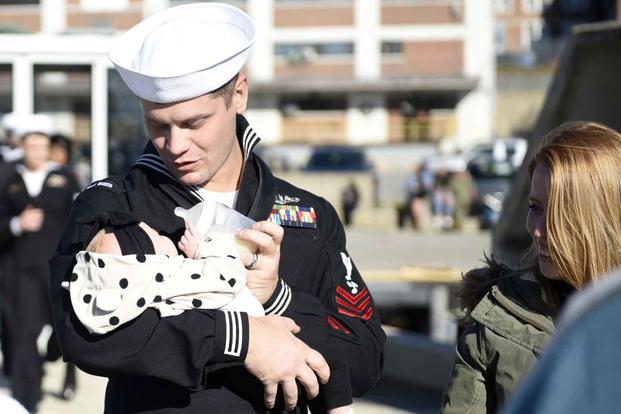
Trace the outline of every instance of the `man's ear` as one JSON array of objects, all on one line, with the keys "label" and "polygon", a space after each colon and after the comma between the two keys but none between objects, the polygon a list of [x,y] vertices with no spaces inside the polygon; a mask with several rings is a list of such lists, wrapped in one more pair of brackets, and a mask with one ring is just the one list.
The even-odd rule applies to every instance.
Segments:
[{"label": "man's ear", "polygon": [[235,87],[233,94],[233,103],[236,113],[240,114],[245,112],[247,107],[248,97],[248,82],[246,73],[246,69],[242,69],[239,74]]}]

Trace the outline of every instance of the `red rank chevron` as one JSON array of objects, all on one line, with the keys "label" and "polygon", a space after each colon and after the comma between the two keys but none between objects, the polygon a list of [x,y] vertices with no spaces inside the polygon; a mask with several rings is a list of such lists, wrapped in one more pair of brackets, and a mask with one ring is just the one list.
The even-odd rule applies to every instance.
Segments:
[{"label": "red rank chevron", "polygon": [[366,287],[356,295],[352,295],[340,286],[337,286],[336,291],[337,294],[335,298],[337,305],[337,311],[342,314],[352,317],[361,318],[367,320],[373,315],[374,311],[373,307],[371,305],[371,297]]}]

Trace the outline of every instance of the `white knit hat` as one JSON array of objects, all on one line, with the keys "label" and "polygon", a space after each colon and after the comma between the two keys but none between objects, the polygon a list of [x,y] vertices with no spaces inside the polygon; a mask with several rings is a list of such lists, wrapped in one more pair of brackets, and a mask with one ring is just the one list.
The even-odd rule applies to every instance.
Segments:
[{"label": "white knit hat", "polygon": [[159,103],[172,103],[197,97],[218,89],[234,77],[246,62],[255,38],[255,28],[249,16],[238,8],[226,4],[216,3],[195,3],[167,9],[148,18],[130,29],[117,40],[110,51],[109,57],[127,85],[134,94],[148,101]]}]

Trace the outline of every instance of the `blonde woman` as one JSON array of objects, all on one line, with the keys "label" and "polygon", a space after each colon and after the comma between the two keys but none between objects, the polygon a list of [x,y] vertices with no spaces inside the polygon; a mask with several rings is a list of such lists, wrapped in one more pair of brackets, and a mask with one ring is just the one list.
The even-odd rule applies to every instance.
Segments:
[{"label": "blonde woman", "polygon": [[621,264],[621,145],[621,134],[598,123],[574,122],[559,126],[546,136],[530,164],[531,187],[526,227],[532,239],[530,264],[519,269],[512,269],[491,259],[486,268],[472,270],[465,275],[459,294],[460,303],[465,312],[465,328],[457,343],[453,372],[442,402],[442,413],[495,413],[504,404],[533,365],[554,331],[555,318],[570,293],[594,281]]}]

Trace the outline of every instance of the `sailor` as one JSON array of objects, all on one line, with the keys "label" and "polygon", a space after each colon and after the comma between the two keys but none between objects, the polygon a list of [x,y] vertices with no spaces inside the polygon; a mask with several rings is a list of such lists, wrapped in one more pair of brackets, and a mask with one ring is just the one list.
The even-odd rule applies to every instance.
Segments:
[{"label": "sailor", "polygon": [[[125,177],[111,177],[91,184],[76,199],[63,237],[51,265],[55,325],[64,357],[87,372],[108,377],[105,413],[249,413],[297,409],[303,413],[310,404],[314,413],[326,410],[316,402],[330,400],[336,408],[339,396],[313,399],[321,389],[324,395],[330,371],[320,350],[336,349],[345,357],[354,396],[367,392],[379,379],[385,337],[371,296],[346,249],[344,230],[333,207],[326,200],[274,177],[266,164],[252,151],[260,138],[243,116],[248,101],[248,80],[244,67],[256,35],[253,23],[245,13],[232,6],[215,3],[196,3],[173,7],[148,18],[124,34],[111,49],[110,58],[130,90],[140,99],[149,138],[143,153]],[[173,214],[175,207],[189,208],[204,199],[222,203],[259,222],[251,229],[242,230],[237,236],[258,246],[258,251],[240,256],[247,269],[247,285],[265,309],[266,316],[254,318],[243,312],[199,309],[163,319],[150,307],[129,323],[104,336],[92,336],[74,315],[67,291],[60,285],[79,276],[72,273],[77,251],[84,250],[92,237],[110,222],[109,211],[120,211],[135,214],[161,234],[178,241],[185,228],[183,220]],[[138,253],[141,247],[138,239],[135,251],[123,254]],[[351,401],[351,394],[342,400],[343,405]],[[298,381],[304,392],[298,393]]]}]

